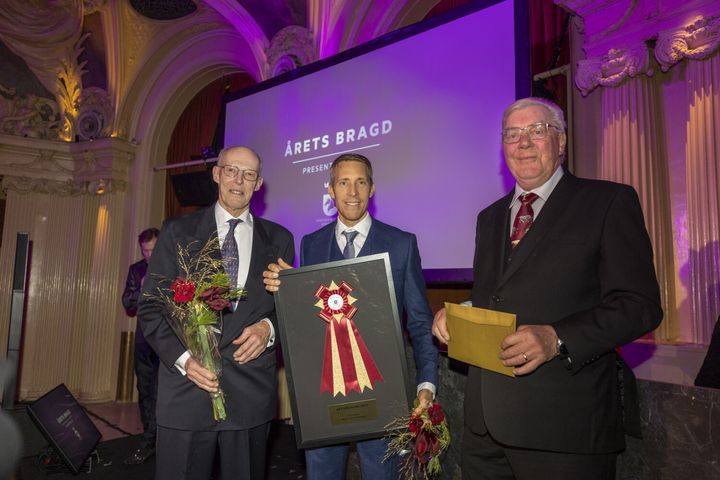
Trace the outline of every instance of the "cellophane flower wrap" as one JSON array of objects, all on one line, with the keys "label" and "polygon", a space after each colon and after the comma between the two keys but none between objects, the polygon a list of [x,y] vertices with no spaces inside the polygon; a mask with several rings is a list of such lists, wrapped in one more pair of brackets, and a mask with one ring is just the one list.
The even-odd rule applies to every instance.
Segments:
[{"label": "cellophane flower wrap", "polygon": [[440,458],[450,443],[450,435],[446,418],[444,412],[439,403],[434,403],[417,415],[412,411],[409,417],[399,418],[390,423],[386,427],[390,441],[385,456],[386,460],[398,455],[402,478],[407,480],[421,478],[426,480],[439,474],[442,470]]},{"label": "cellophane flower wrap", "polygon": [[[219,378],[222,364],[218,343],[218,339],[222,331],[222,310],[231,307],[232,301],[241,299],[245,294],[244,290],[230,287],[228,275],[224,271],[223,261],[218,254],[219,244],[217,238],[212,238],[195,254],[191,255],[189,247],[178,246],[178,254],[179,276],[172,281],[170,288],[161,289],[159,296],[168,311],[167,319],[177,336],[195,359]],[[227,418],[223,391],[219,390],[210,394],[215,422],[221,422]]]}]

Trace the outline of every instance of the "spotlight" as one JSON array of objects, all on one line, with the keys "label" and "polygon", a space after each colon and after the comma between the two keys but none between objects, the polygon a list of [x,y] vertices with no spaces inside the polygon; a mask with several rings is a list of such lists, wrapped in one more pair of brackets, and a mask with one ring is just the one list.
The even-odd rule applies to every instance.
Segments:
[{"label": "spotlight", "polygon": [[97,195],[102,195],[106,192],[106,188],[105,181],[102,179],[101,178],[98,182],[96,192]]}]

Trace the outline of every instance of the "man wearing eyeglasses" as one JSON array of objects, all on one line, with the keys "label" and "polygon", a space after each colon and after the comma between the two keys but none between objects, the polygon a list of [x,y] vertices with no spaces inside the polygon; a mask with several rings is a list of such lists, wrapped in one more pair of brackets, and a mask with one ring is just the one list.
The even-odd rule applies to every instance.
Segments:
[{"label": "man wearing eyeglasses", "polygon": [[[274,344],[277,330],[273,296],[264,290],[262,273],[267,264],[281,258],[288,262],[294,260],[294,243],[291,233],[281,226],[252,215],[249,208],[253,194],[259,190],[263,182],[260,157],[246,146],[223,149],[213,170],[213,179],[218,185],[218,201],[211,207],[179,218],[167,220],[161,230],[150,264],[143,292],[156,292],[162,280],[178,277],[178,249],[191,247],[198,250],[212,237],[218,237],[226,267],[231,263],[236,286],[246,290],[246,297],[223,312],[222,330],[218,340],[222,360],[222,374],[219,379],[188,353],[165,318],[166,310],[157,296],[142,295],[139,316],[145,336],[161,359],[157,405],[157,447],[156,480],[192,479],[207,480],[213,476],[213,462],[217,452],[220,479],[258,480],[264,478],[266,444],[270,421],[276,413],[277,391]],[[225,393],[227,420],[215,423],[208,392],[216,392],[219,386]]]},{"label": "man wearing eyeglasses", "polygon": [[[610,182],[577,178],[561,166],[566,146],[565,124],[561,108],[544,99],[526,98],[515,102],[504,111],[502,137],[505,162],[516,181],[515,190],[478,214],[472,305],[517,314],[517,330],[502,341],[500,357],[504,365],[513,367],[514,378],[470,366],[465,395],[465,426],[462,449],[462,472],[465,479],[527,479],[614,480],[617,453],[625,448],[624,433],[638,433],[637,401],[633,374],[618,355],[615,349],[648,333],[660,324],[662,313],[650,242],[637,194],[630,186]],[[442,343],[450,342],[443,309],[434,318],[433,333]]]}]

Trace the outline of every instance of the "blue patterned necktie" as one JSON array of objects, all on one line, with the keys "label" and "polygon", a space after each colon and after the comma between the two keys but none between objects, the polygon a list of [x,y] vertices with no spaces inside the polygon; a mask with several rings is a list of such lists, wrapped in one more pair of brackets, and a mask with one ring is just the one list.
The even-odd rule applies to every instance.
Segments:
[{"label": "blue patterned necktie", "polygon": [[239,259],[238,248],[234,233],[236,226],[243,220],[237,219],[230,219],[228,222],[230,226],[227,236],[226,236],[221,249],[225,270],[229,278],[229,284],[231,288],[237,288],[238,271]]},{"label": "blue patterned necktie", "polygon": [[353,243],[354,239],[359,233],[355,231],[346,230],[341,233],[346,237],[347,242],[343,251],[343,257],[346,259],[350,259],[355,258],[355,247]]}]

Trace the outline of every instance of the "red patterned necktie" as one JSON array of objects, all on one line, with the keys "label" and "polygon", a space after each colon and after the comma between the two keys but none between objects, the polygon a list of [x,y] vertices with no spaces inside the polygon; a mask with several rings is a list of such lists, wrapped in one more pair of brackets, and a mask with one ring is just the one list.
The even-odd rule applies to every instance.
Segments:
[{"label": "red patterned necktie", "polygon": [[529,230],[533,222],[534,213],[531,205],[538,197],[538,195],[534,193],[527,193],[521,195],[519,198],[521,205],[515,217],[512,228],[511,235],[511,242],[512,248],[516,248],[520,241],[526,234]]}]

